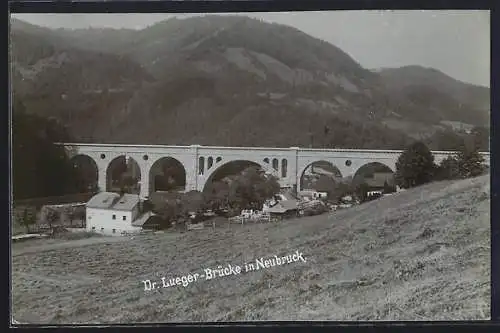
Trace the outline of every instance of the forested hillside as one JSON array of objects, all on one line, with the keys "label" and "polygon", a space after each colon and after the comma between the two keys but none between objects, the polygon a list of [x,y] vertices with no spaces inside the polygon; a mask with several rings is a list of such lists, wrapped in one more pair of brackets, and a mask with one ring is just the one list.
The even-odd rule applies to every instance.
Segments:
[{"label": "forested hillside", "polygon": [[[207,15],[183,20],[171,19],[141,30],[84,29],[80,30],[46,29],[12,19],[11,43],[13,70],[13,88],[29,113],[55,117],[67,126],[72,135],[79,141],[124,143],[228,145],[239,146],[297,146],[364,148],[401,148],[415,139],[430,140],[434,149],[452,149],[463,134],[449,124],[463,124],[467,128],[479,127],[484,133],[489,125],[489,111],[483,108],[489,104],[489,89],[465,84],[426,69],[415,69],[408,74],[406,69],[385,70],[380,73],[366,70],[339,48],[310,36],[294,28],[243,17]],[[464,102],[464,96],[471,96],[469,105]]]}]

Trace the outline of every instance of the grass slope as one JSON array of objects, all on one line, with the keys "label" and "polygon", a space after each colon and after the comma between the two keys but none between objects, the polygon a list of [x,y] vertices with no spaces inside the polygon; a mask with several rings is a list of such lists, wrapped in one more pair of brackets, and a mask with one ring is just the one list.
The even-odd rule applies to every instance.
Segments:
[{"label": "grass slope", "polygon": [[[106,323],[196,321],[282,320],[433,320],[488,319],[490,310],[490,200],[489,175],[478,178],[452,182],[438,182],[400,193],[344,211],[278,223],[220,226],[214,230],[203,230],[180,234],[168,233],[109,241],[105,238],[81,240],[58,247],[49,244],[43,252],[43,242],[18,244],[13,249],[13,317],[20,322],[69,323]],[[202,274],[203,268],[227,264],[242,264],[258,258],[291,254],[297,250],[303,252],[306,262],[298,262],[206,281],[202,279],[185,287],[179,286],[145,292],[141,280],[184,275],[190,272]]]}]

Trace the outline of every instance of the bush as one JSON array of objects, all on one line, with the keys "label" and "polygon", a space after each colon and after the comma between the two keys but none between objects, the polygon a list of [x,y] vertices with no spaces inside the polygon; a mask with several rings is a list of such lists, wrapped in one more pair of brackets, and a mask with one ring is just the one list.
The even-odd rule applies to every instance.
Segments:
[{"label": "bush", "polygon": [[338,182],[334,183],[334,187],[328,192],[328,201],[335,203],[340,203],[342,198],[348,195],[352,195],[357,194],[357,190],[360,186],[357,187],[344,181],[340,181],[342,182]]},{"label": "bush", "polygon": [[436,166],[435,179],[438,180],[449,180],[461,178],[460,173],[458,160],[454,157],[450,156],[443,160],[437,168]]},{"label": "bush", "polygon": [[223,182],[215,182],[208,185],[205,192],[192,191],[185,193],[170,193],[163,197],[155,196],[151,198],[152,211],[157,214],[160,219],[162,229],[171,227],[173,222],[175,222],[176,227],[182,227],[187,221],[191,221],[189,214],[191,212],[195,213],[197,217],[192,222],[204,220],[206,218],[202,213],[209,209],[216,211],[229,210],[223,215],[232,216],[239,215],[242,209],[260,209],[264,201],[280,191],[280,187],[276,178],[266,175],[255,168],[251,167],[243,171],[240,175],[234,176],[230,184]]},{"label": "bush", "polygon": [[367,193],[370,189],[368,185],[364,182],[357,186],[355,191],[356,195],[360,202],[364,202],[367,201],[368,195]]},{"label": "bush", "polygon": [[484,159],[479,153],[476,147],[469,147],[466,144],[457,154],[456,158],[458,170],[460,178],[467,178],[476,177],[484,173],[485,168],[484,164]]},{"label": "bush", "polygon": [[56,222],[57,222],[60,220],[61,216],[60,212],[54,209],[50,208],[47,211],[45,218],[47,223],[51,226]]},{"label": "bush", "polygon": [[234,176],[229,184],[222,182],[217,182],[209,185],[205,199],[208,202],[208,206],[213,209],[228,208],[233,208],[239,211],[243,209],[260,209],[265,201],[280,191],[280,186],[276,177],[266,175],[257,168],[251,167],[244,170],[241,174]]},{"label": "bush", "polygon": [[158,215],[161,229],[165,229],[170,227],[174,221],[178,219],[182,215],[181,211],[182,207],[180,200],[169,200],[162,202],[156,203],[153,212]]},{"label": "bush", "polygon": [[383,194],[393,193],[397,192],[396,186],[395,185],[391,186],[386,180],[384,183]]},{"label": "bush", "polygon": [[36,223],[36,208],[32,206],[14,206],[12,212],[12,232],[16,234],[23,233],[30,233],[30,226]]},{"label": "bush", "polygon": [[434,156],[425,144],[421,142],[415,142],[404,150],[396,162],[396,175],[395,173],[396,184],[405,189],[421,185],[429,182],[433,180],[435,172]]}]

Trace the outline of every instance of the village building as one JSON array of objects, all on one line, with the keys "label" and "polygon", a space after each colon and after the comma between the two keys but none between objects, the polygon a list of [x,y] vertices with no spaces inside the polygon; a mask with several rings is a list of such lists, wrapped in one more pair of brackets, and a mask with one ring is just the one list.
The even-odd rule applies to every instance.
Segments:
[{"label": "village building", "polygon": [[139,195],[131,194],[121,194],[110,192],[100,192],[90,199],[86,206],[86,227],[87,231],[100,233],[107,235],[119,235],[140,232],[145,224],[154,214],[151,212],[142,212],[142,202]]},{"label": "village building", "polygon": [[283,217],[296,216],[299,208],[297,199],[293,198],[289,193],[278,193],[271,199],[265,202],[262,209],[263,213],[269,214],[272,217],[279,217],[279,218]]},{"label": "village building", "polygon": [[317,200],[325,198],[327,198],[328,194],[327,192],[320,192],[315,190],[305,189],[307,190],[303,190],[298,193],[299,198],[301,199],[310,201],[311,200]]}]

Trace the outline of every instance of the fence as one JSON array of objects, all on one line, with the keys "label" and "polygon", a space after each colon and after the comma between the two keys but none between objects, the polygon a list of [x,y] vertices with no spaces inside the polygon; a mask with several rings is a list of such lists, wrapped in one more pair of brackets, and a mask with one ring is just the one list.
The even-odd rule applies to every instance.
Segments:
[{"label": "fence", "polygon": [[275,217],[273,217],[269,214],[264,213],[262,214],[256,214],[246,217],[248,216],[238,216],[232,217],[228,219],[228,223],[239,223],[243,224],[247,222],[255,222],[259,223],[264,222],[276,222],[278,219]]},{"label": "fence", "polygon": [[51,225],[47,224],[39,224],[29,225],[26,230],[30,233],[37,233],[41,234],[48,233],[52,233],[57,230],[64,230],[67,228],[80,229],[84,230],[85,228],[85,222],[79,221],[78,222],[70,225],[64,224],[63,225],[59,224],[55,224]]},{"label": "fence", "polygon": [[[44,226],[39,227],[39,224],[44,222],[41,213],[41,208],[46,205],[50,205],[65,204],[77,202],[86,202],[96,193],[90,192],[88,193],[81,193],[69,195],[20,200],[16,200],[13,202],[12,213],[12,219],[13,233],[15,234],[26,231],[26,227],[22,225],[24,217],[24,212],[26,209],[27,217],[35,220],[35,224],[28,227],[28,232],[34,232],[43,231]],[[59,224],[68,227],[80,228],[85,227],[85,220],[76,219],[68,223],[64,217],[58,221],[54,223],[54,225]]]}]

